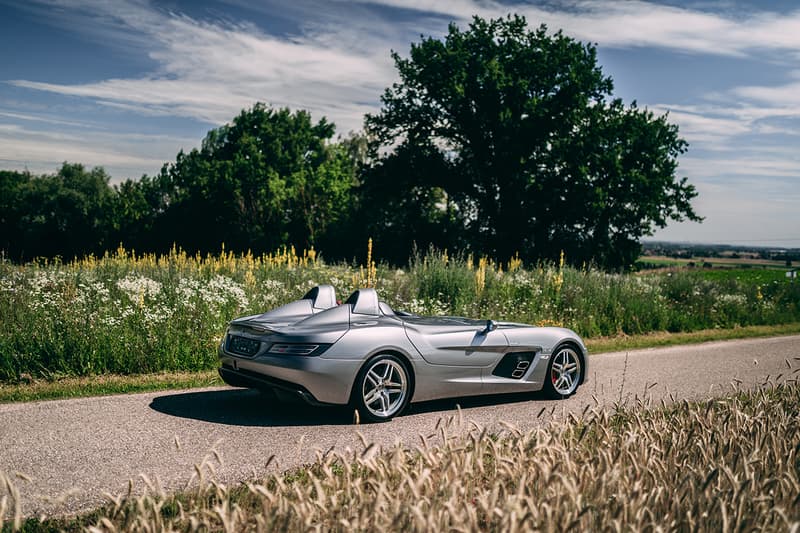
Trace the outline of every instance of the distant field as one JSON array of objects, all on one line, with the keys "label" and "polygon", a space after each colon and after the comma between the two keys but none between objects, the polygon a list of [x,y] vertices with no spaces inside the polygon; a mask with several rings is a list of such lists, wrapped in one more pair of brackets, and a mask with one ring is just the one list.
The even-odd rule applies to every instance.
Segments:
[{"label": "distant field", "polygon": [[786,283],[789,281],[786,275],[786,269],[760,268],[727,268],[725,269],[703,269],[698,273],[703,279],[715,281],[734,280],[749,284],[769,284]]},{"label": "distant field", "polygon": [[[691,259],[680,259],[662,256],[643,256],[638,260],[645,272],[650,271],[648,267],[655,266],[653,273],[658,273],[659,267],[672,268],[678,268],[706,280],[715,281],[736,281],[750,285],[757,284],[784,283],[789,282],[785,273],[793,268],[785,266],[785,262],[750,258],[723,258],[695,257]],[[691,262],[697,268],[686,268]]]},{"label": "distant field", "polygon": [[784,261],[749,258],[715,257],[693,257],[689,259],[677,258],[662,256],[641,256],[637,262],[647,265],[648,264],[662,266],[685,266],[691,263],[700,266],[705,263],[710,264],[715,267],[731,268],[748,267],[754,267],[778,269],[787,269]]}]

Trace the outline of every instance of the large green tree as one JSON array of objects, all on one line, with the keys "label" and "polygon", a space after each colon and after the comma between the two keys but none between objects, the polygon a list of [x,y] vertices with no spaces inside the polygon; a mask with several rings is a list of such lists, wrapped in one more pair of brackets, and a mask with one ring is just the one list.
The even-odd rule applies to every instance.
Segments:
[{"label": "large green tree", "polygon": [[229,124],[209,132],[200,149],[178,154],[176,162],[162,169],[162,178],[173,186],[161,224],[161,232],[189,249],[217,250],[223,241],[231,249],[262,251],[273,250],[282,244],[293,244],[301,248],[315,245],[331,224],[337,223],[346,213],[348,195],[356,177],[347,147],[331,142],[335,127],[324,119],[314,123],[307,111],[276,110],[257,103],[253,108],[244,110]]},{"label": "large green tree", "polygon": [[[688,146],[667,118],[611,98],[613,85],[598,65],[595,47],[541,27],[530,31],[523,17],[511,16],[490,21],[475,17],[465,32],[452,23],[444,40],[426,38],[412,45],[409,58],[392,53],[400,79],[383,93],[380,113],[367,117],[367,132],[376,140],[373,152],[379,160],[365,175],[364,190],[369,202],[387,211],[375,220],[374,231],[390,243],[399,235],[421,235],[420,241],[440,241],[503,259],[518,251],[525,259],[556,258],[562,249],[573,262],[594,261],[611,269],[629,266],[639,254],[639,239],[671,220],[700,220],[689,203],[697,194],[686,178],[676,178],[677,158]],[[438,237],[429,233],[438,226]]]},{"label": "large green tree", "polygon": [[7,172],[0,173],[0,209],[4,213],[0,217],[0,245],[12,260],[26,260],[41,256],[60,256],[65,259],[90,253],[100,253],[107,247],[110,228],[112,224],[111,215],[114,198],[108,175],[101,166],[88,170],[83,165],[65,162],[55,174],[36,176],[29,173]]},{"label": "large green tree", "polygon": [[20,229],[19,221],[22,215],[21,196],[33,177],[29,172],[5,171],[0,171],[0,251],[14,259],[18,259],[19,249],[18,236]]},{"label": "large green tree", "polygon": [[167,171],[153,177],[145,175],[138,180],[128,179],[114,186],[114,197],[112,217],[113,222],[112,245],[122,243],[127,247],[140,251],[165,251],[174,243],[179,244],[172,232],[164,223],[167,211],[176,193],[176,188],[170,179]]}]

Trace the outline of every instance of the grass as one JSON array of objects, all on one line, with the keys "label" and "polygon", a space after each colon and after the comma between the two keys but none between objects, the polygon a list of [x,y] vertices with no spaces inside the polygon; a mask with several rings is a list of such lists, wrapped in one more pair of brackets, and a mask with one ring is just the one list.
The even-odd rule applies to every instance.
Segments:
[{"label": "grass", "polygon": [[213,481],[214,455],[195,468],[200,477],[197,487],[179,494],[167,494],[153,485],[141,496],[116,499],[100,510],[76,518],[23,520],[13,509],[18,497],[11,479],[1,479],[7,497],[0,499],[0,516],[9,516],[6,529],[44,530],[145,531],[186,530],[237,531],[358,530],[381,531],[525,531],[604,530],[659,531],[796,531],[800,524],[800,434],[800,385],[793,381],[696,403],[683,402],[652,408],[643,402],[610,410],[594,410],[524,433],[511,428],[501,434],[490,434],[476,425],[466,436],[450,436],[459,420],[452,417],[438,426],[439,445],[379,450],[370,444],[355,452],[319,454],[316,464],[231,488]]},{"label": "grass", "polygon": [[787,283],[786,270],[768,269],[754,269],[747,268],[743,269],[704,269],[700,275],[705,280],[721,282],[738,282],[755,285],[778,284]]},{"label": "grass", "polygon": [[0,383],[0,403],[22,402],[119,394],[126,394],[153,391],[218,386],[223,384],[215,369],[210,371],[172,373],[68,377],[52,380],[26,380],[20,383]]},{"label": "grass", "polygon": [[101,258],[89,257],[67,263],[47,262],[18,265],[0,261],[0,383],[14,384],[30,380],[56,381],[63,377],[198,372],[213,370],[217,363],[216,348],[228,322],[234,317],[261,312],[298,298],[314,284],[331,283],[342,300],[356,287],[375,286],[383,298],[395,308],[421,314],[464,316],[571,328],[585,338],[638,336],[656,332],[687,333],[713,329],[723,330],[800,322],[800,283],[791,284],[785,279],[745,273],[716,275],[701,269],[632,275],[606,273],[592,268],[573,268],[561,263],[525,265],[516,257],[504,264],[432,250],[414,256],[405,270],[369,261],[367,268],[344,264],[326,264],[313,251],[299,255],[291,249],[257,257],[223,252],[217,255],[189,256],[177,249],[163,256],[137,256],[122,248]]},{"label": "grass", "polygon": [[591,354],[637,349],[693,344],[714,341],[767,337],[800,334],[800,323],[793,323],[773,326],[750,326],[728,329],[712,329],[690,332],[679,333],[657,332],[641,335],[618,337],[602,337],[586,339],[587,347]]},{"label": "grass", "polygon": [[[22,402],[156,391],[224,385],[215,370],[196,372],[68,377],[50,380],[38,380],[26,379],[18,383],[0,383],[0,403]],[[686,333],[675,333],[659,332],[643,335],[590,338],[585,340],[591,355],[617,351],[701,343],[703,342],[800,334],[800,323],[773,326],[751,326],[732,329],[708,330]]]}]

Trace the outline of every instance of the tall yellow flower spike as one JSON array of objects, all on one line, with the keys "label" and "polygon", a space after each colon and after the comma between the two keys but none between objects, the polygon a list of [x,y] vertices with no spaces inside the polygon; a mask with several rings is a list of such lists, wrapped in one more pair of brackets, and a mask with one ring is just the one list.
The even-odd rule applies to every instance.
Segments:
[{"label": "tall yellow flower spike", "polygon": [[366,267],[362,266],[359,267],[359,272],[357,275],[353,275],[353,289],[366,288],[374,288],[377,283],[377,268],[376,263],[373,259],[373,243],[372,238],[369,238],[368,245]]},{"label": "tall yellow flower spike", "polygon": [[555,291],[558,295],[560,292],[563,284],[564,278],[563,273],[563,269],[565,262],[565,255],[563,249],[560,254],[559,264],[557,273],[553,276],[553,282],[555,289]]},{"label": "tall yellow flower spike", "polygon": [[484,256],[479,259],[478,266],[475,272],[476,292],[479,296],[485,288],[486,270],[489,265],[488,259]]}]

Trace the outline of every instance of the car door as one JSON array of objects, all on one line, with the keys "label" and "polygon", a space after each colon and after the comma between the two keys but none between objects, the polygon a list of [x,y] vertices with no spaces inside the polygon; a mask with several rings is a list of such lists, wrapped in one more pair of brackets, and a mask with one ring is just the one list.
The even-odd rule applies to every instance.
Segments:
[{"label": "car door", "polygon": [[454,367],[486,367],[496,364],[508,348],[508,343],[504,334],[497,330],[489,331],[484,321],[447,317],[416,317],[404,319],[407,336],[426,362],[432,365],[440,365]]}]

